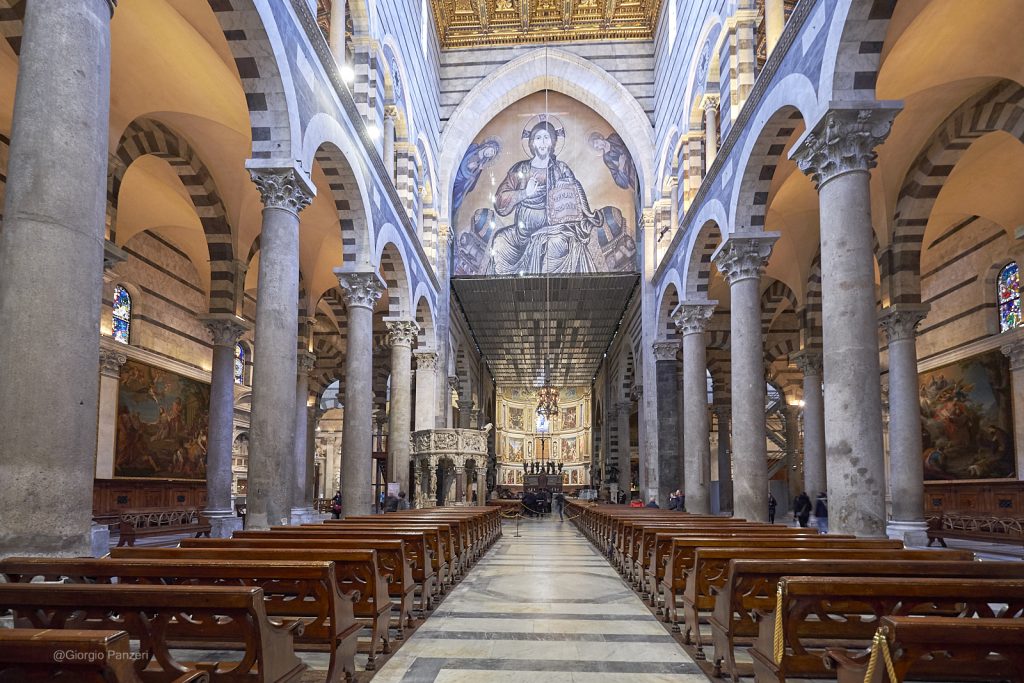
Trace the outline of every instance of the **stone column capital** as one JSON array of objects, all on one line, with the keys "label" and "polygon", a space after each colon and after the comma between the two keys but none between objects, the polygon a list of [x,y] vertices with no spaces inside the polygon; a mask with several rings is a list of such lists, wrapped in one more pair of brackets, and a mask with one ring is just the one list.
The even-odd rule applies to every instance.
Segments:
[{"label": "stone column capital", "polygon": [[1013,373],[1019,370],[1024,370],[1024,337],[1019,337],[1000,347],[1001,352],[1010,359],[1010,369]]},{"label": "stone column capital", "polygon": [[250,168],[249,172],[252,180],[259,190],[264,208],[277,208],[285,210],[297,215],[312,202],[315,196],[315,189],[305,175],[293,168]]},{"label": "stone column capital", "polygon": [[823,357],[821,352],[807,349],[804,349],[794,353],[789,357],[797,366],[804,376],[814,376],[821,377],[823,370]]},{"label": "stone column capital", "polygon": [[385,105],[384,112],[385,120],[390,119],[393,121],[397,118],[399,114],[398,107],[394,105]]},{"label": "stone column capital", "polygon": [[732,234],[717,250],[711,258],[730,285],[745,279],[760,278],[768,261],[773,245],[780,235],[776,231],[745,234]]},{"label": "stone column capital", "polygon": [[119,378],[121,366],[127,361],[127,356],[119,350],[101,348],[99,354],[99,369],[101,374],[108,377]]},{"label": "stone column capital", "polygon": [[228,314],[211,314],[201,318],[207,329],[215,346],[228,346],[233,347],[245,332],[252,327],[242,318]]},{"label": "stone column capital", "polygon": [[656,361],[672,361],[676,360],[678,352],[680,348],[680,342],[677,340],[660,340],[653,343],[652,347]]},{"label": "stone column capital", "polygon": [[449,389],[459,395],[461,395],[461,382],[459,377],[455,376],[448,376],[447,381]]},{"label": "stone column capital", "polygon": [[702,109],[706,112],[709,110],[717,110],[720,104],[720,100],[718,96],[712,95],[706,95],[701,104]]},{"label": "stone column capital", "polygon": [[343,291],[343,297],[346,307],[363,307],[372,311],[386,289],[386,284],[376,271],[369,271],[361,272],[336,269],[335,274]]},{"label": "stone column capital", "polygon": [[671,317],[678,331],[684,336],[692,334],[702,334],[706,331],[707,325],[713,314],[717,301],[707,300],[703,301],[683,301],[672,312]]},{"label": "stone column capital", "polygon": [[620,416],[623,414],[629,415],[632,411],[633,401],[620,401],[615,404],[616,411]]},{"label": "stone column capital", "polygon": [[930,304],[894,304],[883,310],[880,319],[880,323],[884,330],[889,343],[902,340],[912,340],[916,335],[918,325],[927,315],[930,309]]},{"label": "stone column capital", "polygon": [[846,109],[830,109],[798,142],[790,153],[790,157],[796,162],[801,171],[810,176],[818,188],[837,176],[851,172],[866,172],[875,167],[877,158],[876,147],[885,141],[890,132],[893,121],[902,106],[892,102],[873,102],[866,106]]},{"label": "stone column capital", "polygon": [[417,350],[413,352],[417,365],[417,369],[435,371],[438,365],[438,354],[432,349],[426,350]]},{"label": "stone column capital", "polygon": [[411,347],[413,342],[416,340],[419,330],[419,326],[414,319],[410,318],[396,317],[385,317],[384,322],[388,331],[388,339],[391,346],[402,346]]},{"label": "stone column capital", "polygon": [[639,402],[643,395],[643,385],[639,384],[633,384],[630,389],[630,397],[632,401]]},{"label": "stone column capital", "polygon": [[317,357],[314,353],[307,351],[299,351],[297,355],[297,374],[309,374],[314,369]]}]

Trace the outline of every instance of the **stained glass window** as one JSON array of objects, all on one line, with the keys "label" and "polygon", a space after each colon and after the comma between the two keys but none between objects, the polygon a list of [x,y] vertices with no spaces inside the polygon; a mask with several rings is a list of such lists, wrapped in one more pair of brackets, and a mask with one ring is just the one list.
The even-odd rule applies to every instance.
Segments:
[{"label": "stained glass window", "polygon": [[1000,271],[998,278],[998,299],[1000,323],[1000,331],[1004,332],[1015,328],[1021,325],[1021,304],[1019,268],[1017,262],[1011,262]]},{"label": "stained glass window", "polygon": [[240,385],[244,384],[245,374],[245,368],[246,354],[244,346],[240,342],[235,344],[234,373],[234,379],[235,383]]},{"label": "stained glass window", "polygon": [[121,285],[116,285],[114,289],[112,312],[112,336],[115,341],[125,344],[129,344],[130,340],[130,333],[132,304],[131,297],[127,290]]}]

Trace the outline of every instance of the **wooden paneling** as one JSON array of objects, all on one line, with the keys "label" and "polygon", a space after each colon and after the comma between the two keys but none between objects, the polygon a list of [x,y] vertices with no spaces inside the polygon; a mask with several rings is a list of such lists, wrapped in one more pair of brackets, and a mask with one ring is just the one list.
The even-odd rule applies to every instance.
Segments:
[{"label": "wooden paneling", "polygon": [[141,479],[98,479],[94,482],[93,511],[94,516],[114,515],[124,511],[133,511],[156,508],[163,509],[193,509],[202,510],[206,504],[206,483],[202,481],[184,481]]},{"label": "wooden paneling", "polygon": [[925,507],[927,515],[936,515],[944,511],[949,512],[955,511],[998,516],[1024,516],[1024,481],[990,480],[978,482],[930,482],[925,484]]}]

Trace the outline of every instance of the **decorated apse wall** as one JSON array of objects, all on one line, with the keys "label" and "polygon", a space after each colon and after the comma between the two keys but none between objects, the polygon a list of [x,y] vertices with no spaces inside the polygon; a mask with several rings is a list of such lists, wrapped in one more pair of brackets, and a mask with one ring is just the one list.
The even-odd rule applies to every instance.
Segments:
[{"label": "decorated apse wall", "polygon": [[452,201],[452,221],[456,234],[455,276],[632,272],[637,270],[635,237],[638,220],[638,179],[633,161],[620,135],[595,111],[564,94],[539,92],[517,101],[491,120],[468,148],[456,173]]},{"label": "decorated apse wall", "polygon": [[496,448],[498,464],[498,486],[517,486],[523,483],[523,462],[547,460],[563,464],[563,484],[571,488],[587,486],[589,482],[591,451],[591,394],[589,388],[573,387],[561,389],[559,402],[560,414],[549,421],[536,415],[537,393],[535,389],[514,387],[506,388],[498,387],[496,399]]}]

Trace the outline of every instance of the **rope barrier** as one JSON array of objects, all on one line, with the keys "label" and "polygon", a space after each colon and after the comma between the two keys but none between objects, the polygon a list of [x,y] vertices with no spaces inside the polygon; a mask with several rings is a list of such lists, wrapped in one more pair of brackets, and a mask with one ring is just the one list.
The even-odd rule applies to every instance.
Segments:
[{"label": "rope barrier", "polygon": [[888,632],[887,628],[883,626],[878,628],[873,638],[870,657],[867,668],[864,683],[870,683],[873,679],[877,666],[879,654],[880,652],[886,669],[887,675],[892,683],[899,683],[898,679],[896,675],[891,653],[887,639]]},{"label": "rope barrier", "polygon": [[780,664],[784,653],[783,622],[782,614],[783,606],[783,583],[780,581],[777,588],[777,593],[773,641],[773,649],[774,659],[776,664]]}]

